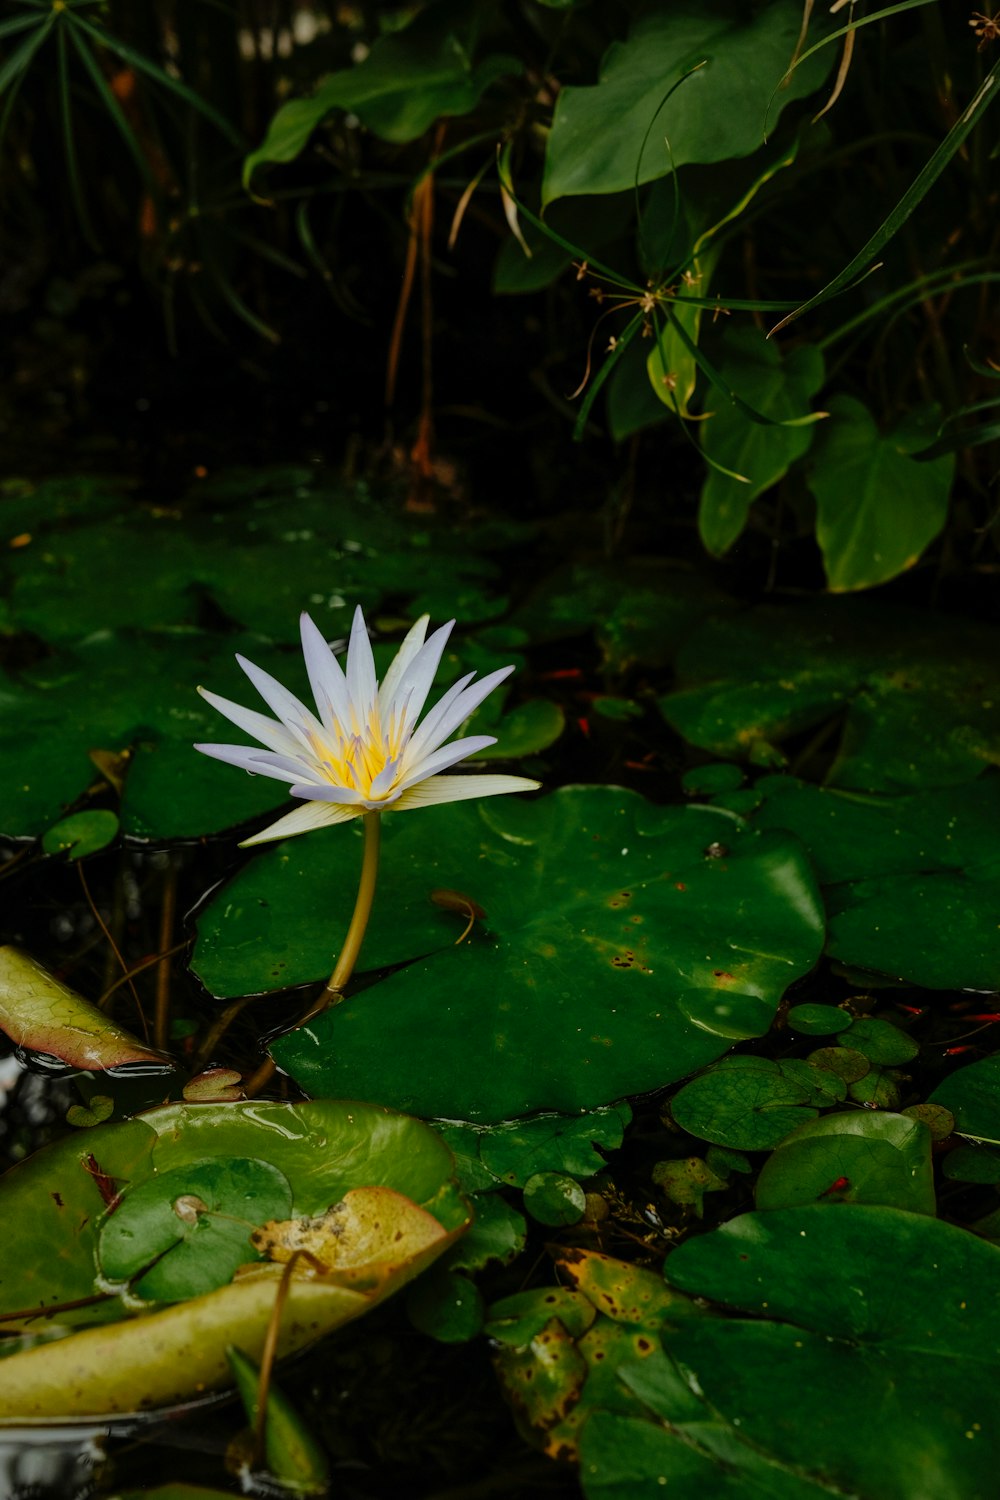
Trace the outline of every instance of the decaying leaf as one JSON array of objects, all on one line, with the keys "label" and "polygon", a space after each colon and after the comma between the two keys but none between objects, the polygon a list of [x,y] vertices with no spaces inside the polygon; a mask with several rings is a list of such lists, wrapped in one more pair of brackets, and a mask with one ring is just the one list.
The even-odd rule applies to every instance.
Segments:
[{"label": "decaying leaf", "polygon": [[146,1047],[80,995],[76,994],[27,954],[7,944],[0,948],[0,1026],[17,1046],[55,1056],[71,1066],[88,1070],[103,1070],[130,1064],[143,1064],[169,1070],[174,1066],[165,1055]]},{"label": "decaying leaf", "polygon": [[314,1272],[339,1283],[352,1284],[372,1279],[379,1280],[392,1269],[417,1258],[447,1238],[447,1232],[430,1213],[400,1193],[385,1187],[367,1187],[348,1191],[342,1201],[328,1208],[323,1214],[282,1221],[268,1221],[250,1235],[253,1247],[273,1261],[286,1262],[297,1252]]}]

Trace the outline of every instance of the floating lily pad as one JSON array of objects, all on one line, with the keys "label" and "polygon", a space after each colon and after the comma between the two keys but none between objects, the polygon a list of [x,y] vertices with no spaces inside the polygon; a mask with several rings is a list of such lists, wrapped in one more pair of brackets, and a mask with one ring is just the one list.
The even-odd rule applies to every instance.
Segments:
[{"label": "floating lily pad", "polygon": [[221,1156],[155,1175],[139,1185],[127,1188],[101,1227],[97,1252],[100,1273],[110,1283],[128,1283],[135,1296],[151,1302],[167,1302],[197,1296],[227,1283],[239,1266],[257,1258],[249,1238],[254,1226],[269,1218],[286,1217],[291,1211],[293,1193],[285,1176],[266,1161]]},{"label": "floating lily pad", "polygon": [[668,665],[678,645],[710,611],[726,608],[731,602],[718,587],[705,578],[655,563],[578,563],[566,564],[544,580],[511,616],[511,623],[528,632],[533,641],[553,641],[593,633],[601,648],[606,669],[617,676],[637,662],[652,668]]},{"label": "floating lily pad", "polygon": [[657,1357],[670,1329],[706,1315],[690,1299],[666,1287],[655,1273],[597,1253],[571,1249],[557,1256],[557,1269],[568,1285],[541,1287],[503,1299],[490,1308],[486,1332],[494,1342],[496,1370],[523,1434],[554,1457],[576,1459],[582,1430],[595,1412],[608,1411],[637,1416],[643,1407],[620,1379],[620,1371]]},{"label": "floating lily pad", "polygon": [[690,742],[725,758],[747,758],[802,731],[829,723],[832,734],[842,716],[843,728],[831,742],[837,752],[825,779],[831,786],[888,792],[960,784],[977,778],[987,765],[1000,763],[1000,632],[994,627],[857,600],[832,599],[802,604],[761,606],[742,614],[708,619],[683,644],[677,658],[678,689],[659,700],[667,721]]},{"label": "floating lily pad", "polygon": [[954,1118],[954,1127],[959,1134],[1000,1145],[1000,1055],[994,1055],[959,1069],[944,1079],[929,1097],[930,1104],[946,1108]]},{"label": "floating lily pad", "polygon": [[[279,1213],[288,1199],[279,1180],[288,1179],[294,1213],[310,1220],[352,1200],[379,1204],[365,1219],[363,1262],[311,1277],[294,1274],[282,1322],[282,1352],[290,1352],[367,1310],[452,1246],[469,1222],[469,1206],[454,1187],[450,1152],[430,1128],[377,1106],[324,1100],[298,1105],[263,1103],[164,1107],[138,1119],[62,1140],[9,1172],[0,1189],[0,1203],[8,1226],[8,1251],[0,1277],[0,1311],[11,1336],[25,1332],[25,1346],[0,1362],[0,1410],[5,1418],[66,1416],[124,1412],[171,1404],[230,1382],[224,1347],[236,1337],[251,1356],[259,1359],[283,1267],[269,1263],[210,1292],[140,1316],[96,1274],[105,1257],[115,1272],[131,1276],[127,1233],[141,1262],[154,1244],[166,1250],[161,1265],[179,1255],[197,1281],[196,1257],[214,1232],[200,1225],[198,1206],[182,1200],[223,1198],[242,1220],[247,1208],[247,1158],[255,1218],[277,1184]],[[194,1219],[180,1248],[168,1249],[161,1237],[164,1203],[170,1215],[179,1199]],[[38,1308],[65,1337],[40,1345],[33,1335]],[[399,1201],[407,1234],[400,1242],[392,1203]],[[114,1229],[115,1199],[123,1188],[121,1234]],[[239,1224],[239,1236],[251,1234],[253,1224]],[[263,1172],[270,1184],[259,1198]],[[414,1240],[413,1224],[427,1228]]]},{"label": "floating lily pad", "polygon": [[698,1138],[735,1150],[763,1150],[775,1147],[791,1130],[816,1117],[819,1109],[844,1099],[847,1089],[836,1076],[799,1059],[774,1061],[769,1058],[739,1055],[725,1059],[684,1086],[671,1102],[671,1113],[677,1124]]},{"label": "floating lily pad", "polygon": [[[846,1203],[750,1213],[680,1246],[666,1261],[669,1284],[751,1315],[687,1323],[669,1336],[668,1352],[685,1376],[688,1386],[733,1436],[776,1464],[842,1492],[887,1500],[910,1500],[916,1494],[950,1500],[981,1500],[992,1492],[1000,1445],[992,1414],[992,1393],[1000,1368],[1000,1251],[965,1231],[927,1216],[879,1206]],[[976,1380],[956,1379],[956,1370],[977,1370]],[[645,1396],[656,1411],[653,1392]]]},{"label": "floating lily pad", "polygon": [[800,1126],[782,1140],[764,1165],[757,1184],[756,1205],[758,1209],[782,1208],[822,1201],[884,1204],[918,1213],[935,1214],[936,1208],[930,1151],[931,1133],[921,1122],[896,1114],[852,1113],[837,1113]]},{"label": "floating lily pad", "polygon": [[578,1223],[583,1216],[586,1208],[586,1195],[575,1179],[557,1172],[543,1172],[532,1175],[524,1185],[524,1206],[530,1216],[543,1225],[557,1227]]},{"label": "floating lily pad", "polygon": [[[425,955],[273,1045],[276,1058],[311,1094],[337,1094],[348,1077],[353,1090],[400,1103],[427,1116],[490,1122],[542,1109],[580,1110],[676,1080],[722,1054],[734,1041],[765,1033],[786,984],[813,965],[824,923],[812,877],[798,844],[779,835],[759,839],[735,818],[708,808],[655,808],[633,793],[609,788],[568,788],[532,803],[503,798],[386,817],[381,882],[361,962],[369,970]],[[212,991],[227,996],[325,977],[354,900],[353,880],[344,879],[353,840],[337,829],[266,852],[201,913],[194,968]],[[428,893],[438,885],[466,891],[489,915],[457,948],[459,918],[435,908]],[[724,859],[707,852],[722,834],[730,851]]]},{"label": "floating lily pad", "polygon": [[[823,889],[828,915],[827,953],[843,963],[932,988],[992,989],[1000,972],[1000,866],[994,833],[1000,819],[1000,777],[989,775],[970,785],[889,798],[822,790],[787,777],[767,778],[757,784],[764,800],[753,816],[755,826],[790,829],[801,839],[814,862]],[[877,1062],[905,1062],[915,1055],[915,1045],[898,1027],[886,1032],[884,1022],[858,1021],[841,1037],[845,1045],[864,1052]],[[875,1057],[876,1034],[892,1054]]]}]

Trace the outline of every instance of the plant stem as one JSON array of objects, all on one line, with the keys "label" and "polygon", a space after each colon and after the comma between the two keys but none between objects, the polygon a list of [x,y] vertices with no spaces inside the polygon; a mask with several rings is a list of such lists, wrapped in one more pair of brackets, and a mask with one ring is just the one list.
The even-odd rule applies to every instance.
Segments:
[{"label": "plant stem", "polygon": [[[357,963],[373,906],[378,871],[381,833],[380,812],[364,813],[364,852],[358,892],[352,918],[334,970],[323,990],[299,1018],[294,1029],[302,1027],[329,1006],[338,1003]],[[255,1098],[270,1081],[276,1071],[273,1059],[269,1058],[244,1083],[244,1093],[247,1098]]]},{"label": "plant stem", "polygon": [[317,1009],[322,1009],[339,1001],[357,963],[373,906],[378,871],[381,829],[379,812],[368,811],[364,815],[364,853],[358,893],[349,928],[334,970],[319,998]]}]

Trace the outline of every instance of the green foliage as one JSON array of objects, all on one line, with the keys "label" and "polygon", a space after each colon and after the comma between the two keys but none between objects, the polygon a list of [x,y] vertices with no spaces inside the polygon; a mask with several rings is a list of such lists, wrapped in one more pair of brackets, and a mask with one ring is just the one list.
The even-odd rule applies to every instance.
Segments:
[{"label": "green foliage", "polygon": [[[402,1103],[417,1114],[488,1122],[542,1109],[583,1110],[685,1075],[721,1054],[735,1039],[764,1033],[785,985],[813,964],[823,928],[817,896],[796,844],[779,835],[758,839],[728,815],[700,809],[655,809],[633,794],[606,788],[568,788],[534,803],[501,802],[434,808],[386,822],[384,874],[362,961],[372,970],[424,955],[275,1044],[275,1057],[309,1091],[335,1095],[347,1089]],[[194,965],[204,983],[221,995],[265,989],[322,977],[330,969],[331,934],[345,929],[354,893],[344,881],[344,830],[266,851],[202,911]],[[466,892],[488,913],[484,922],[457,948],[454,917],[431,904],[428,892],[437,885]],[[474,1063],[485,1055],[504,1059],[484,1075]],[[730,848],[726,859],[705,851],[722,836]],[[585,935],[575,941],[570,969],[565,945],[571,932]],[[649,1049],[650,1033],[663,1037],[662,1048]],[[390,1053],[384,1045],[387,1026],[396,1040]]]},{"label": "green foliage", "polygon": [[658,701],[665,718],[686,740],[715,755],[782,764],[779,748],[785,739],[809,729],[825,730],[820,774],[827,785],[877,794],[960,785],[981,775],[984,767],[1000,761],[1000,632],[991,626],[950,617],[930,618],[919,611],[860,601],[819,600],[800,604],[762,605],[742,614],[709,616],[681,645],[676,660],[678,687]]},{"label": "green foliage", "polygon": [[[687,163],[713,163],[750,154],[763,143],[772,90],[780,82],[795,44],[800,19],[797,6],[787,0],[774,0],[751,17],[715,0],[709,4],[683,4],[637,17],[625,42],[614,42],[602,61],[598,85],[561,90],[546,152],[543,202],[578,193],[615,193],[663,176]],[[771,116],[795,99],[811,94],[830,69],[827,55],[796,71]]]},{"label": "green foliage", "polygon": [[[997,1456],[984,1385],[954,1380],[955,1364],[995,1367],[996,1322],[1000,1312],[995,1280],[999,1251],[952,1226],[899,1208],[844,1204],[778,1209],[745,1215],[680,1247],[666,1262],[668,1283],[748,1315],[689,1323],[670,1337],[668,1348],[687,1388],[728,1428],[730,1461],[746,1447],[780,1467],[790,1466],[808,1482],[825,1483],[854,1494],[904,1499],[916,1492],[949,1500],[976,1500],[989,1493]],[[652,1416],[673,1426],[676,1409],[667,1393],[642,1383]]]}]

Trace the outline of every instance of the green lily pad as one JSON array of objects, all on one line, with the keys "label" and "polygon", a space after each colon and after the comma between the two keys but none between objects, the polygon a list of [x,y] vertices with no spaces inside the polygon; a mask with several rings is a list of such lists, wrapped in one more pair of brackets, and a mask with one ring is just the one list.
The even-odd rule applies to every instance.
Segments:
[{"label": "green lily pad", "polygon": [[[371,969],[428,953],[274,1044],[275,1058],[312,1094],[335,1095],[348,1077],[352,1088],[428,1116],[491,1122],[546,1108],[574,1112],[674,1081],[719,1056],[733,1041],[765,1033],[785,985],[812,965],[824,929],[818,898],[798,843],[779,836],[758,839],[731,815],[704,808],[663,809],[615,788],[568,788],[531,803],[505,799],[435,808],[386,820],[381,883],[361,965]],[[231,887],[223,887],[201,915],[194,967],[213,993],[242,993],[324,977],[353,902],[340,829],[263,854]],[[454,947],[456,918],[433,907],[427,896],[437,885],[466,891],[489,915],[460,947]],[[723,859],[706,852],[722,834],[731,852]]]},{"label": "green lily pad", "polygon": [[496,1370],[523,1436],[556,1458],[577,1458],[582,1430],[598,1410],[638,1416],[643,1407],[619,1377],[625,1369],[657,1358],[671,1329],[705,1315],[690,1299],[667,1288],[654,1272],[597,1253],[570,1249],[557,1257],[557,1270],[568,1285],[538,1288],[503,1299],[490,1308],[486,1331],[493,1342]]},{"label": "green lily pad", "polygon": [[815,1118],[820,1108],[843,1099],[847,1091],[841,1080],[805,1062],[793,1059],[777,1062],[767,1058],[740,1055],[726,1058],[684,1086],[670,1103],[674,1121],[697,1138],[736,1150],[763,1150],[773,1148],[796,1127]]},{"label": "green lily pad", "polygon": [[252,1230],[268,1219],[286,1219],[292,1214],[292,1193],[288,1181],[278,1169],[261,1160],[221,1156],[163,1173],[127,1190],[101,1227],[97,1251],[99,1272],[110,1283],[129,1283],[132,1294],[149,1302],[171,1302],[203,1294],[227,1283],[239,1266],[258,1258],[249,1241]]},{"label": "green lily pad", "polygon": [[[749,1214],[685,1243],[670,1255],[666,1269],[670,1284],[752,1315],[688,1323],[670,1336],[668,1350],[693,1392],[748,1445],[778,1464],[792,1466],[799,1475],[854,1495],[910,1500],[914,1494],[948,1500],[981,1500],[992,1492],[1000,1445],[992,1414],[992,1391],[1000,1369],[1000,1250],[968,1233],[931,1217],[887,1207],[847,1204],[781,1209]],[[976,1380],[956,1379],[956,1371],[973,1369]]]},{"label": "green lily pad", "polygon": [[658,701],[667,721],[690,742],[721,757],[742,759],[800,732],[844,718],[843,729],[833,741],[837,753],[824,779],[830,785],[869,791],[894,792],[953,785],[976,779],[987,765],[1000,763],[1000,632],[994,627],[858,600],[831,599],[792,605],[763,605],[740,615],[705,620],[682,646],[677,659],[678,689]]},{"label": "green lily pad", "polygon": [[801,1004],[790,1009],[787,1014],[787,1023],[791,1029],[805,1035],[833,1035],[847,1030],[852,1024],[852,1017],[846,1012],[838,1007],[818,1004]]},{"label": "green lily pad", "polygon": [[42,849],[49,854],[67,853],[72,862],[106,847],[116,838],[119,828],[119,821],[117,815],[106,809],[94,809],[74,814],[62,819],[42,836]]},{"label": "green lily pad", "polygon": [[994,1055],[959,1069],[944,1079],[928,1098],[930,1104],[946,1108],[953,1115],[955,1129],[959,1134],[1000,1145],[1000,1055]]},{"label": "green lily pad", "polygon": [[[57,819],[99,777],[89,751],[120,752],[137,747],[126,781],[121,813],[122,832],[139,837],[181,837],[213,832],[277,807],[286,797],[284,786],[266,779],[232,775],[232,769],[194,754],[191,744],[216,736],[220,717],[195,693],[198,682],[208,682],[228,696],[239,697],[246,683],[233,658],[238,649],[272,671],[289,676],[289,658],[254,638],[216,637],[199,631],[120,637],[106,632],[89,638],[72,653],[53,654],[22,674],[20,681],[1,688],[7,706],[0,735],[0,828],[9,836],[36,835]],[[153,746],[168,751],[161,785],[150,751]]]},{"label": "green lily pad", "polygon": [[883,1204],[917,1213],[935,1214],[936,1208],[930,1150],[931,1134],[921,1122],[896,1114],[839,1113],[801,1125],[780,1143],[763,1167],[757,1183],[756,1202],[757,1209],[776,1209],[823,1201]]},{"label": "green lily pad", "polygon": [[[0,1187],[0,1201],[8,1226],[8,1254],[0,1271],[0,1308],[9,1334],[27,1336],[0,1364],[0,1408],[5,1418],[69,1416],[124,1412],[169,1405],[229,1383],[225,1347],[238,1333],[243,1349],[259,1360],[281,1273],[280,1265],[265,1265],[220,1287],[218,1278],[254,1256],[247,1244],[247,1210],[284,1209],[290,1184],[294,1228],[351,1199],[375,1200],[372,1231],[355,1236],[356,1258],[330,1277],[293,1278],[282,1324],[282,1352],[290,1352],[366,1311],[452,1247],[469,1222],[470,1209],[452,1181],[452,1157],[438,1135],[421,1123],[373,1105],[325,1100],[297,1105],[262,1103],[163,1107],[139,1119],[59,1141],[10,1171]],[[189,1262],[190,1281],[169,1291],[187,1300],[137,1315],[131,1299],[110,1291],[98,1268],[128,1277],[160,1248],[165,1251],[157,1270],[175,1257]],[[210,1261],[220,1252],[216,1230],[202,1224],[195,1204],[180,1248],[168,1248],[164,1226],[178,1200],[195,1197],[239,1218],[228,1266],[214,1265],[208,1278],[217,1289],[186,1298],[200,1274],[194,1263],[206,1247]],[[39,1346],[33,1309],[43,1309],[49,1326],[66,1335]],[[394,1246],[395,1216],[405,1208],[409,1229],[405,1253]]]},{"label": "green lily pad", "polygon": [[605,1154],[621,1147],[625,1127],[631,1119],[631,1110],[626,1103],[589,1111],[584,1116],[542,1115],[533,1119],[504,1122],[495,1126],[482,1128],[479,1133],[479,1153],[482,1163],[495,1178],[507,1185],[523,1188],[529,1177],[538,1172],[566,1173],[584,1179],[593,1176],[607,1164]]},{"label": "green lily pad", "polygon": [[[1000,899],[1000,864],[993,835],[1000,813],[1000,777],[988,776],[970,785],[889,798],[821,790],[790,778],[767,778],[757,784],[764,800],[752,818],[756,827],[789,829],[802,840],[814,862],[823,889],[828,915],[827,953],[841,962],[933,988],[992,989],[1000,968],[1000,928],[995,916]],[[904,1062],[915,1056],[915,1044],[897,1028],[886,1032],[884,1022],[858,1021],[842,1037],[842,1042],[880,1062]],[[876,1033],[890,1052],[884,1057],[871,1053]]]},{"label": "green lily pad", "polygon": [[616,676],[637,662],[653,667],[668,665],[679,643],[710,611],[724,609],[730,602],[725,594],[707,579],[658,564],[633,562],[621,563],[573,563],[564,565],[542,581],[512,615],[510,623],[526,631],[535,642],[554,641],[592,633],[597,637],[607,670]]},{"label": "green lily pad", "polygon": [[524,1185],[524,1204],[526,1212],[538,1222],[546,1226],[559,1227],[579,1222],[586,1210],[586,1195],[575,1179],[557,1172],[541,1172],[531,1176]]}]

